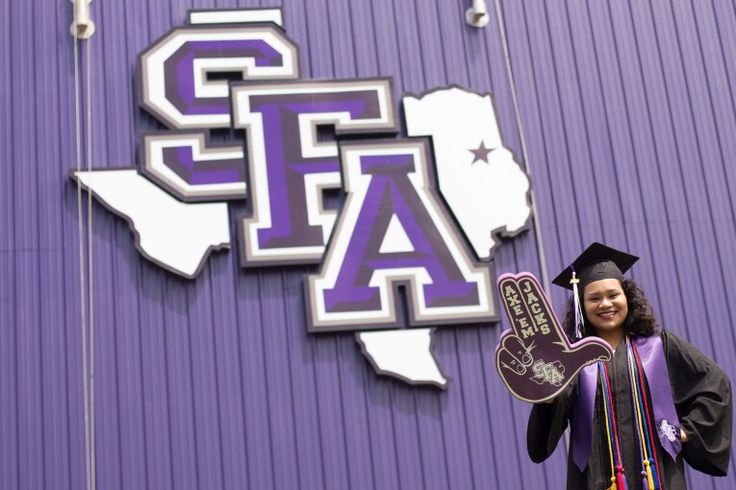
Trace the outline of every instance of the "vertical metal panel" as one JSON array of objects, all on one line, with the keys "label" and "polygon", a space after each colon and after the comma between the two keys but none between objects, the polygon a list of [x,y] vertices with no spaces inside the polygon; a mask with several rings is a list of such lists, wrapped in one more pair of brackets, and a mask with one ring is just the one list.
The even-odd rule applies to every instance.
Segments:
[{"label": "vertical metal panel", "polygon": [[[0,353],[0,432],[4,441],[0,446],[0,488],[16,488],[18,480],[17,471],[18,464],[17,441],[16,380],[16,366],[17,362],[15,344],[16,324],[14,287],[10,287],[14,280],[15,249],[12,230],[14,214],[13,209],[13,165],[0,165],[0,230],[0,274],[2,287],[0,287]],[[10,143],[13,139],[11,109],[12,71],[4,68],[0,74],[0,155],[4,162],[12,161],[13,149]],[[0,36],[2,40],[2,67],[10,65],[11,10],[9,1],[0,5]]]},{"label": "vertical metal panel", "polygon": [[[195,282],[177,278],[139,257],[126,224],[95,204],[93,208],[92,275],[95,313],[97,482],[100,488],[199,489],[336,488],[561,488],[565,477],[564,447],[542,466],[529,463],[524,449],[527,406],[508,397],[491,363],[497,337],[506,324],[440,330],[435,337],[435,353],[452,380],[447,392],[411,387],[375,375],[358,350],[352,334],[307,335],[300,281],[313,267],[242,271],[235,251],[215,253]],[[529,162],[551,274],[591,240],[603,240],[643,256],[634,274],[647,291],[664,326],[690,339],[734,377],[736,369],[728,279],[736,275],[734,205],[736,169],[729,160],[734,151],[736,63],[729,48],[736,39],[736,14],[732,2],[661,1],[596,3],[583,0],[502,2],[529,153]],[[0,90],[1,164],[0,253],[0,489],[85,487],[77,194],[65,175],[75,164],[72,38],[67,34],[72,5],[38,0],[2,3]],[[395,77],[395,97],[453,83],[492,94],[505,141],[521,162],[521,148],[495,13],[488,27],[479,31],[464,24],[465,1],[314,1],[283,4],[287,33],[299,43],[304,77],[325,79],[387,75]],[[93,166],[117,166],[135,164],[139,132],[159,127],[135,105],[135,55],[153,40],[185,20],[186,9],[276,5],[272,2],[241,1],[151,2],[134,0],[91,4],[99,32],[92,38]],[[529,270],[539,274],[538,250],[531,230],[497,250],[495,272]],[[691,473],[694,488],[729,488],[735,478],[715,479]],[[234,204],[231,216],[242,216],[243,204]],[[563,293],[553,292],[556,305],[562,307]],[[82,68],[90,60],[81,44]]]}]

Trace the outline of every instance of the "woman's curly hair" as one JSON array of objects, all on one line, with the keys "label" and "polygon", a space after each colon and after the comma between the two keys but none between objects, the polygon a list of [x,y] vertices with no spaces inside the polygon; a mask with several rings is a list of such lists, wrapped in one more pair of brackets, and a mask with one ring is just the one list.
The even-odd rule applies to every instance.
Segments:
[{"label": "woman's curly hair", "polygon": [[[632,337],[647,337],[652,335],[658,331],[658,325],[652,309],[642,289],[631,279],[622,279],[622,288],[626,297],[628,306],[628,313],[623,326],[626,334]],[[574,308],[573,298],[570,297],[563,326],[568,337],[571,341],[575,341],[575,331]],[[594,335],[594,331],[588,320],[583,307],[584,328],[583,331],[583,337]]]}]

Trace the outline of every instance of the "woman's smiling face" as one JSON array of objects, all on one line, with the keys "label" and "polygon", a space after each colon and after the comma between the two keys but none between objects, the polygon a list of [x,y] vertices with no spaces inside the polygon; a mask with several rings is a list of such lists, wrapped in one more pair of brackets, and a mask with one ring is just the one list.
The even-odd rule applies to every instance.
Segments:
[{"label": "woman's smiling face", "polygon": [[586,285],[583,291],[583,301],[585,313],[589,321],[599,336],[605,336],[612,333],[621,328],[628,314],[628,303],[620,281],[616,279],[602,279]]}]

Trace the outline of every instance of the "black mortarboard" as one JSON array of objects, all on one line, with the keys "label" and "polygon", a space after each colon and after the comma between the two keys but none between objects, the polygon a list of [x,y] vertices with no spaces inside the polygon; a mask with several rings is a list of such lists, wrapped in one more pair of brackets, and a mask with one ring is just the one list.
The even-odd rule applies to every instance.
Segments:
[{"label": "black mortarboard", "polygon": [[553,280],[553,284],[572,290],[574,285],[570,282],[574,272],[580,282],[578,286],[582,289],[588,284],[597,280],[613,278],[622,280],[623,274],[640,258],[612,248],[598,242],[594,242],[584,251],[566,268]]}]

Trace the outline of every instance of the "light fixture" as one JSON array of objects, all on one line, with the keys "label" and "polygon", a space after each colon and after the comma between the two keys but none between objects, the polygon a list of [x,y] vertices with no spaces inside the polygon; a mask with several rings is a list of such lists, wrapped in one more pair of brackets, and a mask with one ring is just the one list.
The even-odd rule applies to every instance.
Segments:
[{"label": "light fixture", "polygon": [[92,0],[71,0],[74,5],[74,19],[70,27],[70,33],[77,38],[82,39],[88,39],[95,33],[95,24],[91,19],[89,5]]},{"label": "light fixture", "polygon": [[466,22],[472,26],[477,28],[481,28],[487,25],[489,21],[489,17],[485,2],[485,0],[473,0],[472,5],[466,12]]}]

